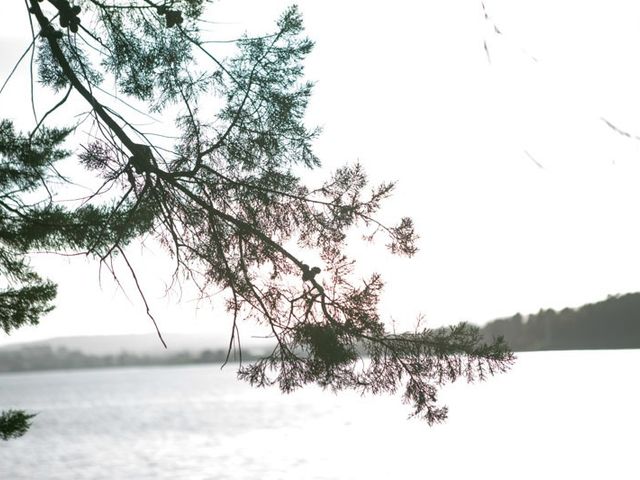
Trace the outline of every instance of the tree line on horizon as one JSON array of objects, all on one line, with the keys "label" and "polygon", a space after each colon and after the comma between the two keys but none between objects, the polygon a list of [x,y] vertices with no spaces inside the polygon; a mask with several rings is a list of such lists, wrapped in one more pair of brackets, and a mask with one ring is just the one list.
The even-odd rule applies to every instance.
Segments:
[{"label": "tree line on horizon", "polygon": [[640,348],[640,293],[629,293],[629,294],[609,296],[606,300],[582,306],[576,309],[566,308],[560,311],[549,309],[541,309],[538,313],[524,316],[519,313],[511,317],[494,320],[481,328],[482,335],[487,339],[503,337],[508,345],[515,351],[556,350],[600,349]]},{"label": "tree line on horizon", "polygon": [[[227,349],[206,349],[200,352],[180,351],[170,355],[160,355],[138,354],[124,351],[117,354],[108,354],[104,355],[88,354],[78,350],[64,347],[53,348],[49,345],[27,345],[17,349],[0,350],[0,373],[68,369],[81,369],[92,368],[160,366],[198,364],[223,363],[227,360],[231,363],[237,363],[241,360],[237,355],[227,358]],[[242,354],[242,361],[254,361],[262,356],[263,352],[258,353],[245,350]]]},{"label": "tree line on horizon", "polygon": [[[606,300],[582,306],[576,309],[566,308],[562,310],[542,309],[537,313],[526,316],[519,313],[511,317],[494,320],[481,328],[482,335],[489,340],[502,336],[510,347],[515,351],[599,349],[640,348],[640,292],[616,296],[610,296]],[[181,351],[169,356],[158,356],[126,352],[104,355],[87,354],[77,350],[63,347],[55,348],[48,345],[27,345],[18,349],[0,350],[0,373],[40,370],[139,366],[185,365],[192,364],[224,363],[228,351],[208,349],[198,352]],[[260,357],[260,353],[245,351],[242,360],[253,361]],[[240,359],[232,357],[231,362],[235,363]]]}]

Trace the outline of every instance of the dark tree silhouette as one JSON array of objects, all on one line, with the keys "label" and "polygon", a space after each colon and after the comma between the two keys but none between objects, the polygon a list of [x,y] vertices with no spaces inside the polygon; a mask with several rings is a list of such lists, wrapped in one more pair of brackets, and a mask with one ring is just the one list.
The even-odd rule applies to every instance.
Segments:
[{"label": "dark tree silhouette", "polygon": [[24,413],[24,411],[16,410],[7,410],[0,413],[0,439],[7,440],[20,437],[27,431],[30,426],[30,420],[36,415]]},{"label": "dark tree silhouette", "polygon": [[[268,357],[241,367],[239,376],[258,386],[276,384],[285,392],[311,382],[334,389],[354,388],[368,393],[393,392],[404,387],[404,399],[430,423],[444,420],[447,408],[437,406],[437,387],[461,376],[470,381],[506,369],[513,357],[501,340],[489,345],[482,343],[476,328],[464,324],[445,330],[418,329],[404,334],[389,333],[376,308],[383,283],[378,273],[359,281],[353,278],[353,261],[342,253],[348,231],[358,227],[370,242],[383,236],[391,253],[412,256],[416,251],[414,227],[410,218],[403,218],[395,225],[382,224],[376,217],[382,201],[392,193],[394,183],[370,186],[361,164],[346,166],[330,174],[327,180],[311,187],[301,183],[300,172],[320,166],[311,146],[318,132],[305,126],[303,118],[313,85],[303,80],[302,62],[312,48],[312,42],[304,37],[301,17],[295,6],[284,11],[272,34],[236,39],[233,54],[219,53],[203,40],[199,30],[204,0],[146,0],[108,1],[26,0],[35,33],[33,41],[39,82],[59,93],[58,109],[72,93],[81,97],[89,109],[78,124],[66,129],[46,129],[44,115],[31,132],[20,137],[6,121],[3,130],[21,146],[1,151],[3,166],[34,171],[29,162],[38,163],[31,185],[45,196],[31,204],[12,187],[12,178],[1,178],[7,192],[0,206],[3,224],[12,226],[2,247],[20,258],[36,245],[89,253],[107,264],[114,255],[125,260],[146,303],[124,248],[132,239],[150,234],[164,246],[175,263],[174,281],[192,281],[204,296],[214,288],[228,291],[227,307],[234,320],[229,349],[239,345],[237,322],[246,317],[268,326],[276,345]],[[63,155],[57,146],[81,124],[91,132],[81,143],[77,161],[101,180],[94,192],[76,209],[59,206],[49,193],[56,170],[53,162]],[[177,115],[169,139],[165,130],[144,133],[131,120],[134,108],[147,114]],[[5,330],[30,322],[46,311],[55,292],[52,284],[44,282],[48,290],[30,303],[29,315],[4,316]],[[16,229],[37,230],[30,242],[16,244]],[[116,87],[118,98],[107,95],[103,83]]]}]

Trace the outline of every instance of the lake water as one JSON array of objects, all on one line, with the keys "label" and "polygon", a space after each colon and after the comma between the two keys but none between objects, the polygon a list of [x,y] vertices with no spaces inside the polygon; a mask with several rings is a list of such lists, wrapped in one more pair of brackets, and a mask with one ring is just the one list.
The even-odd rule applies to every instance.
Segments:
[{"label": "lake water", "polygon": [[23,438],[0,443],[0,479],[62,479],[275,479],[458,479],[462,478],[499,479],[640,479],[640,350],[613,351],[545,352],[520,354],[513,370],[481,384],[456,383],[443,391],[442,398],[451,409],[447,423],[430,428],[423,421],[406,419],[409,409],[393,397],[362,397],[349,392],[336,395],[312,387],[284,397],[275,389],[257,390],[237,381],[232,367],[203,366],[67,371],[0,375],[0,408],[22,408],[39,413],[31,430]]}]

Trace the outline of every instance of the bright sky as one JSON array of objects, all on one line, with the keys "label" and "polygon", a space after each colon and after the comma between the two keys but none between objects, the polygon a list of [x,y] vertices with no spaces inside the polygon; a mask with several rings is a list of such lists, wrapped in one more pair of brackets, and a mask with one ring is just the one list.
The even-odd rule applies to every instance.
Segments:
[{"label": "bright sky", "polygon": [[[386,212],[414,216],[421,237],[419,254],[411,260],[387,257],[382,246],[361,250],[365,271],[382,271],[387,281],[384,313],[409,328],[419,313],[425,314],[428,325],[439,326],[464,320],[480,323],[519,312],[531,313],[543,308],[575,307],[613,294],[640,291],[640,142],[612,131],[603,118],[633,135],[640,135],[640,6],[632,1],[485,0],[487,20],[480,1],[306,1],[300,2],[308,33],[317,45],[307,64],[307,76],[318,83],[309,110],[309,122],[325,128],[316,149],[325,166],[318,179],[340,164],[361,160],[375,181],[398,179],[398,188]],[[105,275],[100,288],[96,263],[41,256],[33,261],[59,285],[58,307],[38,327],[19,330],[9,337],[0,334],[0,343],[66,335],[152,332],[153,328],[134,293],[128,301]],[[172,298],[162,299],[153,281],[165,264],[163,257],[146,252],[141,258],[160,325],[166,331],[228,332],[223,309]],[[211,9],[211,38],[223,39],[240,30],[259,33],[277,17],[287,1],[222,0]],[[28,43],[26,14],[21,12],[0,32],[0,82]],[[0,100],[0,117],[19,118],[30,103],[24,97],[28,69],[21,68]],[[12,1],[11,8],[21,8],[22,2]]]}]

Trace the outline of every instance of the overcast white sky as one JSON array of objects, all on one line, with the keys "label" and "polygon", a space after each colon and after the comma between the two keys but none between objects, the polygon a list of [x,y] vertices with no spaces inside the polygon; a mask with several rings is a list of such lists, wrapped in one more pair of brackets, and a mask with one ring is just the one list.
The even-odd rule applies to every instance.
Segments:
[{"label": "overcast white sky", "polygon": [[[316,148],[325,166],[318,179],[340,164],[361,160],[376,181],[396,179],[399,185],[387,212],[414,216],[421,237],[419,254],[411,260],[386,257],[383,247],[362,251],[366,269],[384,272],[387,284],[384,312],[408,327],[421,312],[432,327],[464,320],[481,323],[495,318],[598,301],[610,294],[640,291],[640,142],[617,134],[603,122],[603,118],[634,135],[640,135],[640,3],[631,1],[486,0],[487,21],[480,1],[307,1],[299,2],[310,35],[317,45],[307,64],[307,76],[318,83],[309,110],[309,122],[325,128]],[[134,293],[128,301],[105,276],[99,287],[97,264],[76,260],[40,257],[34,261],[59,285],[58,307],[39,326],[0,336],[0,344],[63,335],[152,332],[152,327]],[[222,39],[240,30],[262,32],[289,2],[256,0],[225,0],[214,4],[210,37]],[[224,310],[190,302],[162,298],[149,286],[161,327],[166,331],[227,332]],[[21,12],[1,32],[0,71],[2,81],[27,43],[27,15]],[[24,87],[28,69],[22,68],[0,100],[0,116],[19,119],[29,109]],[[149,277],[155,277],[165,260],[148,252],[141,259]],[[11,0],[9,8],[22,8],[22,1]]]}]

